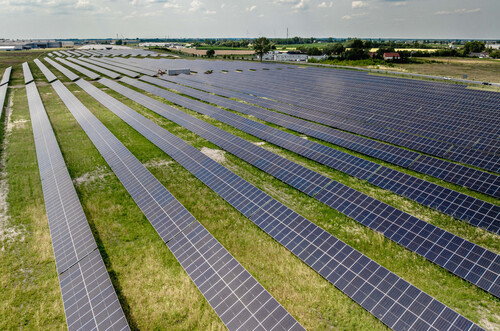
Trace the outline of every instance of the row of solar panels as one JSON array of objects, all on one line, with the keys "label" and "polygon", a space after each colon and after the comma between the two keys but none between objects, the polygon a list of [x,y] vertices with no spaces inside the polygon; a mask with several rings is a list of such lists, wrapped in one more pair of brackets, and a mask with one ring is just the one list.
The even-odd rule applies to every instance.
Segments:
[{"label": "row of solar panels", "polygon": [[[500,195],[500,177],[470,168],[396,147],[313,123],[256,108],[249,109],[232,101],[230,109],[241,111],[243,109],[252,115],[265,120],[311,136],[332,143],[405,167],[420,172],[487,194],[497,197]],[[174,79],[169,77],[173,82],[180,80],[183,84],[228,97],[235,97],[264,107],[273,108],[290,115],[320,122],[323,118],[319,117],[312,111],[305,112],[301,109],[248,95],[206,85],[200,85],[180,77]],[[460,205],[461,211],[457,218],[471,218],[467,213],[472,209]],[[127,66],[131,70],[140,71],[137,64]],[[220,101],[223,99],[210,96],[210,98],[216,98],[218,102],[230,103],[230,100]],[[438,192],[442,196],[452,191],[448,190],[444,193]],[[445,208],[453,212],[456,208]],[[420,197],[420,201],[427,200]],[[122,58],[121,62],[128,61]],[[179,85],[176,89],[182,89]],[[148,74],[152,72],[142,72]],[[433,203],[432,199],[429,203]]]},{"label": "row of solar panels", "polygon": [[[52,86],[82,127],[163,240],[169,247],[224,323],[231,330],[253,330],[259,328],[269,330],[299,330],[303,328],[218,242],[111,133],[92,114],[61,82],[56,80]],[[100,321],[96,329],[119,329],[127,326],[123,313],[119,316],[110,309],[117,305],[109,300],[113,286],[102,283],[110,278],[102,274],[106,270],[98,253],[94,254],[97,249],[68,174],[34,82],[27,85],[33,122],[37,124],[40,117],[44,120],[44,130],[34,127],[37,152],[48,150],[54,153],[39,153],[40,169],[56,259],[69,329],[87,329],[93,321]],[[64,209],[65,204],[81,212],[80,216],[73,210]],[[43,134],[47,131],[52,133],[50,140]],[[61,176],[65,181],[67,188],[61,187]],[[110,313],[103,322],[101,315]],[[57,179],[55,183],[50,182],[53,176]],[[89,84],[80,79],[79,84]],[[52,176],[46,180],[45,173]],[[68,242],[77,242],[72,247]],[[61,205],[60,201],[70,200]]]},{"label": "row of solar panels", "polygon": [[[176,89],[183,93],[235,110],[247,113],[261,119],[333,144],[407,168],[436,177],[455,184],[466,187],[491,196],[500,197],[500,177],[485,172],[407,150],[329,127],[301,119],[306,118],[312,121],[319,120],[314,113],[286,105],[276,103],[269,100],[226,90],[212,86],[196,83],[180,77],[162,79],[182,84],[190,87],[220,95],[229,98],[238,98],[246,101],[247,105],[239,104],[234,101],[173,84],[165,87]],[[272,108],[280,111],[281,113],[269,111],[259,107]],[[260,107],[249,106],[248,102],[260,106]]]},{"label": "row of solar panels", "polygon": [[[367,180],[373,184],[397,193],[430,207],[496,233],[500,232],[500,225],[495,221],[500,213],[500,207],[412,176],[391,169],[315,143],[309,142],[304,147],[304,141],[293,135],[281,132],[275,129],[270,129],[259,123],[249,120],[244,120],[247,124],[242,124],[240,119],[233,114],[211,107],[215,111],[224,113],[236,120],[226,123],[285,148],[290,149],[302,155],[361,179]],[[184,94],[234,110],[288,128],[325,140],[325,133],[310,127],[307,122],[263,109],[198,91],[149,77],[142,77],[141,79],[160,86],[176,90]],[[482,185],[487,187],[492,196],[500,197],[500,177],[488,174],[486,183]],[[189,101],[181,97],[159,90],[164,95],[168,95],[170,100],[184,106],[188,106]],[[255,127],[262,127],[262,133],[255,131]],[[296,143],[295,147],[292,143]]]},{"label": "row of solar panels", "polygon": [[120,330],[129,329],[128,324],[98,248],[70,177],[46,112],[27,63],[23,63],[23,69],[26,83],[26,88],[41,181],[55,259],[62,295],[68,329],[73,330],[85,329],[112,330]]},{"label": "row of solar panels", "polygon": [[[467,143],[458,144],[454,141],[448,141],[432,132],[426,136],[411,128],[394,128],[388,123],[371,123],[376,113],[380,112],[380,108],[391,109],[385,100],[391,100],[386,98],[382,104],[374,108],[370,108],[364,104],[364,95],[360,93],[355,101],[350,102],[341,94],[333,100],[328,94],[318,95],[317,91],[306,91],[300,86],[311,86],[303,77],[284,71],[289,75],[290,85],[288,85],[276,77],[267,77],[265,72],[249,72],[234,79],[237,73],[224,74],[198,75],[197,79],[219,86],[277,100],[286,103],[296,105],[304,109],[312,109],[318,111],[327,117],[340,122],[337,127],[415,149],[431,154],[441,156],[487,169],[497,171],[500,165],[496,153],[500,153],[494,149],[494,144],[498,144],[498,129],[493,133],[495,138],[482,137],[478,135],[469,135]],[[481,146],[490,145],[490,149],[486,150],[476,149],[479,137]],[[363,112],[367,114],[365,119],[361,120],[355,116]],[[466,136],[462,127],[458,138],[462,139]],[[400,118],[397,114],[391,112],[388,116]],[[330,86],[326,86],[324,91],[329,91]],[[483,118],[482,123],[487,122],[487,118]],[[418,118],[410,123],[418,122]],[[416,112],[417,108],[410,111]]]},{"label": "row of solar panels", "polygon": [[[488,258],[480,262],[469,254],[475,245],[438,228],[400,211],[395,208],[376,200],[284,158],[176,109],[166,106],[147,97],[110,81],[104,80],[102,84],[130,98],[134,101],[177,123],[277,178],[341,212],[363,224],[375,230],[443,267],[462,278],[466,279],[500,298],[500,256],[492,252],[487,252]],[[229,122],[224,116],[230,117],[239,116],[229,113],[218,115],[222,110],[171,93],[125,77],[121,81],[190,109],[212,117],[220,121],[234,125],[238,119]],[[251,134],[258,135],[259,124],[253,124],[254,131],[244,130]],[[270,135],[274,134],[272,128],[266,128]],[[291,142],[287,137],[281,137],[282,141]],[[459,242],[458,247],[453,247],[452,242]],[[241,117],[241,122],[250,121]],[[483,256],[482,248],[477,248],[482,252],[478,255]],[[476,268],[487,264],[486,268]],[[450,257],[455,263],[449,263]],[[461,250],[462,245],[468,250]],[[307,144],[308,142],[297,137],[299,139]],[[426,249],[422,248],[422,243]]]},{"label": "row of solar panels", "polygon": [[[412,295],[406,290],[413,288],[405,282],[401,280],[393,279],[398,283],[403,282],[401,285],[396,287],[401,295],[397,300],[404,300],[397,304],[392,304],[395,302],[387,302],[383,303],[378,301],[384,297],[379,293],[384,287],[376,288],[378,284],[384,283],[382,278],[377,281],[375,287],[369,284],[368,279],[380,277],[372,277],[378,273],[365,270],[364,271],[369,273],[363,278],[356,278],[355,284],[351,284],[345,283],[345,279],[340,278],[336,278],[335,270],[340,271],[338,265],[334,268],[325,268],[328,264],[326,258],[329,249],[319,240],[320,236],[326,239],[331,236],[306,220],[296,223],[298,218],[302,218],[277,201],[273,201],[264,205],[260,212],[262,215],[257,212],[257,218],[256,222],[265,222],[260,224],[261,227],[269,226],[271,220],[275,219],[273,225],[267,231],[280,229],[275,235],[281,235],[274,238],[283,243],[296,254],[307,253],[301,258],[304,260],[309,257],[309,264],[314,268],[313,264],[321,265],[321,268],[316,270],[332,271],[325,274],[324,276],[339,287],[344,290],[344,286],[350,286],[346,293],[349,294],[352,289],[356,291],[351,293],[353,298],[357,292],[359,302],[372,313],[377,312],[375,315],[389,325],[397,329],[402,329],[414,325],[429,326],[429,321],[442,323],[446,324],[437,324],[438,329],[446,328],[452,323],[451,319],[446,318],[441,314],[447,311],[446,316],[449,312],[447,309],[439,305],[431,305],[433,313],[426,313],[423,321],[418,318],[419,313],[415,315],[410,305],[420,310],[424,307],[414,304],[404,302],[418,301],[424,297],[420,294]],[[202,154],[197,150],[186,144],[180,149],[175,148],[181,141],[143,117],[130,109],[133,118],[127,121],[126,117],[120,116],[120,112],[129,108],[122,104],[118,107],[108,105],[106,106],[118,115],[168,153],[182,164],[199,178],[217,191],[224,198],[244,214],[251,217],[262,205],[262,192],[254,187],[249,189],[249,184],[240,179],[235,183],[235,175]],[[342,256],[341,260],[336,262],[342,262],[347,255],[351,256],[354,252],[356,258],[347,265],[347,268],[341,264],[343,271],[339,276],[343,276],[346,271],[361,257],[361,254],[349,248],[349,249],[341,247],[349,247],[343,243],[339,248],[339,240],[333,240],[339,250],[330,251],[333,256]],[[217,174],[215,178],[220,179],[224,178],[223,174],[229,175],[227,182],[229,184],[224,185],[222,180],[216,181],[213,174],[202,172],[200,168],[203,164],[209,164],[207,170],[213,167],[218,168],[215,174]],[[181,152],[184,149],[190,149],[197,159],[205,159],[201,162],[199,161],[194,163],[183,156]],[[310,250],[316,246],[312,244],[311,240],[316,242],[316,245],[323,245],[326,252],[317,254]],[[361,264],[356,264],[355,270],[361,268],[360,271],[366,267],[369,260],[366,257]],[[258,197],[257,202],[250,205],[244,203],[247,197]],[[92,90],[86,82],[79,80],[77,83],[88,92]],[[169,136],[175,140],[175,144],[167,147],[164,139]],[[289,237],[295,227],[301,230],[303,237],[296,235]],[[99,82],[111,85],[118,84],[102,78]],[[349,271],[346,275],[351,283],[354,274]],[[361,287],[355,287],[363,285],[367,293],[360,291]],[[383,278],[387,277],[389,271],[383,271]],[[283,233],[283,225],[290,230]],[[374,298],[366,297],[371,293],[375,294]],[[376,267],[373,271],[378,270],[386,270],[380,267]],[[291,221],[292,227],[284,225]],[[161,131],[161,135],[156,133],[157,129]],[[138,93],[131,90],[126,93]],[[140,117],[142,125],[137,122]],[[386,301],[391,299],[386,296]],[[397,310],[391,311],[392,307]],[[150,102],[155,102],[152,98]],[[119,103],[115,99],[114,103]],[[313,260],[314,256],[318,260]],[[271,216],[275,213],[275,217]],[[362,304],[366,302],[366,306]],[[404,314],[404,318],[400,314]],[[313,232],[316,232],[313,237]],[[391,286],[394,285],[391,281]]]},{"label": "row of solar panels", "polygon": [[[469,273],[476,265],[470,265],[470,258],[465,258],[474,245],[461,239],[461,244],[468,246],[469,250],[461,251],[457,246],[450,253],[447,242],[456,241],[455,236],[448,234],[444,235],[446,240],[441,238],[445,232],[441,230],[364,195],[359,196],[365,205],[371,207],[364,210],[358,210],[355,215],[349,213],[357,207],[356,202],[350,201],[344,197],[346,192],[353,193],[346,187],[342,190],[338,190],[332,202],[332,197],[319,195],[318,200],[325,202],[363,224],[381,232],[391,239],[414,251],[418,250],[421,255],[498,296],[500,292],[498,287],[496,254],[480,263],[488,265]],[[281,158],[279,166],[272,162],[277,156],[258,147],[240,139],[238,143],[244,147],[232,146],[238,138],[198,120],[198,124],[192,125],[189,129],[284,181],[308,194],[313,195],[323,188],[330,180],[325,177],[297,165],[291,166],[289,161],[288,167],[294,170],[284,171],[286,160]],[[181,105],[210,116],[234,126],[254,135],[260,134],[255,128],[259,127],[270,136],[267,140],[277,137],[288,144],[294,138],[298,139],[298,145],[311,144],[297,137],[278,137],[284,133],[276,130],[237,116],[214,107],[191,100],[151,86],[128,79],[121,79],[128,83]],[[190,121],[172,118],[171,114],[156,110],[170,119],[184,126]],[[219,136],[225,134],[230,136],[225,139],[231,143],[225,145],[223,140],[212,133],[219,130]],[[238,125],[238,121],[243,122],[250,122],[246,130]],[[452,259],[461,263],[448,263],[449,254],[458,256]],[[255,153],[257,159],[249,153],[252,149],[259,151]],[[155,107],[147,103],[142,104],[150,109]],[[496,217],[488,225],[495,226]],[[136,96],[135,102],[141,103],[141,98]],[[423,241],[427,249],[420,248]],[[384,173],[375,178],[385,178]],[[143,78],[150,81],[159,82],[158,80]],[[442,240],[438,246],[436,238]],[[181,113],[185,118],[189,118],[187,114]],[[203,131],[200,127],[210,127]],[[226,113],[218,117],[217,113]],[[224,116],[233,119],[228,121]],[[441,234],[436,237],[436,232]],[[465,268],[461,265],[469,265]],[[349,166],[353,163],[348,161]]]},{"label": "row of solar panels", "polygon": [[11,67],[7,67],[3,73],[2,77],[0,81],[0,119],[2,116],[3,112],[3,108],[5,103],[8,87],[8,81],[9,83],[12,68]]}]

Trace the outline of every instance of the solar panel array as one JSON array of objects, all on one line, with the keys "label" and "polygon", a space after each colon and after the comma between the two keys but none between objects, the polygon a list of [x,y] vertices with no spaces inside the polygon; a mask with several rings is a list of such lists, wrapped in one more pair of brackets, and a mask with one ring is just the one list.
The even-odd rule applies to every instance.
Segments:
[{"label": "solar panel array", "polygon": [[[314,142],[306,141],[299,137],[279,130],[215,107],[189,99],[165,90],[124,77],[122,81],[167,99],[177,104],[214,118],[236,128],[325,165],[399,194],[455,217],[474,225],[495,233],[500,233],[500,222],[497,221],[500,214],[500,207],[421,179],[400,172]],[[248,105],[235,102],[224,106],[228,106],[232,109],[270,121],[269,117],[260,116],[260,110],[253,111]],[[163,81],[147,77],[141,79],[157,84],[164,85]],[[206,100],[221,103],[220,100],[214,100],[210,97],[201,96]],[[274,124],[281,124],[279,121]]]},{"label": "solar panel array", "polygon": [[[421,155],[417,153],[381,143],[365,138],[306,121],[299,118],[289,116],[207,93],[169,82],[148,77],[141,77],[142,80],[167,88],[176,90],[184,94],[231,109],[298,132],[344,147],[405,167],[440,178],[459,185],[464,186],[495,197],[500,197],[500,176],[495,175],[431,157]],[[298,117],[304,112],[298,111],[291,114]]]},{"label": "solar panel array", "polygon": [[[303,330],[300,325],[217,241],[133,155],[61,82],[57,81],[51,84],[86,133],[163,240],[168,245],[188,274],[225,324],[231,330],[236,330],[243,326],[249,329]],[[89,88],[91,84],[80,79],[77,84]]]},{"label": "solar panel array", "polygon": [[79,79],[79,76],[74,73],[68,69],[51,59],[47,57],[43,58],[55,68],[62,73],[72,81]]},{"label": "solar panel array", "polygon": [[[440,330],[451,329],[471,330],[479,327],[437,301],[328,233],[255,187],[172,134],[109,96],[105,97],[102,91],[96,92],[85,82],[79,81],[80,86],[95,97],[115,114],[168,154],[266,232],[337,287],[387,325],[396,330],[406,330],[414,328],[436,329]],[[134,100],[135,90],[117,88],[118,84],[107,79],[100,79],[102,84]]]},{"label": "solar panel array", "polygon": [[[308,68],[292,72],[286,71],[274,72],[272,77],[261,71],[248,71],[241,75],[236,73],[205,75],[200,75],[195,79],[215,85],[296,105],[305,109],[315,109],[340,123],[336,127],[417,150],[497,172],[500,172],[498,129],[498,121],[487,122],[498,108],[499,97],[491,92],[467,90],[462,86],[370,76],[365,73],[336,70],[326,71],[316,68]],[[314,91],[304,89],[303,86],[315,86]],[[435,109],[439,109],[439,116],[436,115]]]},{"label": "solar panel array", "polygon": [[[268,173],[352,218],[364,225],[384,234],[385,236],[448,270],[456,275],[469,281],[500,298],[500,256],[474,244],[379,201],[335,181],[326,186],[330,179],[263,149],[206,123],[187,114],[109,80],[102,80],[101,83],[108,87],[157,113],[218,145]],[[468,253],[474,249],[481,253],[477,258],[481,257],[486,252],[487,257],[483,260],[479,261]],[[313,191],[308,184],[312,178],[322,185],[315,186]],[[143,87],[129,79],[124,80],[138,87]],[[287,173],[282,168],[283,164],[289,164]],[[185,104],[191,109],[196,109],[191,106]],[[449,263],[448,259],[452,259],[453,263]],[[433,248],[431,253],[426,250]],[[459,242],[457,247],[453,242]],[[426,244],[421,248],[422,243]]]},{"label": "solar panel array", "polygon": [[106,69],[92,64],[81,61],[77,59],[72,58],[68,58],[68,60],[74,62],[74,63],[92,70],[100,73],[113,79],[120,77],[120,74]]},{"label": "solar panel array", "polygon": [[12,67],[7,67],[4,72],[1,80],[0,81],[0,86],[1,86],[8,83],[9,82],[11,73]]},{"label": "solar panel array", "polygon": [[113,65],[111,65],[101,62],[95,60],[97,59],[91,58],[78,58],[82,61],[107,69],[112,71],[117,72],[126,76],[129,76],[134,78],[139,77],[139,73],[128,70],[123,68],[119,68]]},{"label": "solar panel array", "polygon": [[100,76],[97,74],[87,69],[82,67],[75,63],[72,63],[62,58],[58,57],[57,56],[56,60],[75,70],[88,77],[89,78],[94,80],[99,78]]},{"label": "solar panel array", "polygon": [[[230,98],[236,98],[266,108],[274,109],[283,113],[294,117],[283,117],[279,114],[273,114],[272,118],[280,118],[280,125],[285,127],[340,146],[425,174],[496,197],[500,197],[500,176],[454,163],[401,148],[332,128],[324,125],[336,126],[336,121],[326,117],[318,111],[310,110],[287,104],[281,103],[275,101],[195,82],[180,75],[179,77],[162,77],[163,80],[167,80]],[[312,122],[299,120],[303,118]],[[300,121],[301,126],[295,125]],[[326,124],[320,125],[314,122]]]},{"label": "solar panel array", "polygon": [[48,81],[50,83],[56,80],[57,78],[40,60],[36,59],[34,61]]},{"label": "solar panel array", "polygon": [[111,330],[124,330],[129,329],[128,324],[100,254],[69,174],[53,131],[34,82],[30,82],[26,87],[30,113],[43,192],[58,275],[60,283],[68,330],[86,329]]},{"label": "solar panel array", "polygon": [[34,80],[28,64],[27,62],[24,62],[22,65],[24,77],[25,84],[27,84],[33,81]]}]

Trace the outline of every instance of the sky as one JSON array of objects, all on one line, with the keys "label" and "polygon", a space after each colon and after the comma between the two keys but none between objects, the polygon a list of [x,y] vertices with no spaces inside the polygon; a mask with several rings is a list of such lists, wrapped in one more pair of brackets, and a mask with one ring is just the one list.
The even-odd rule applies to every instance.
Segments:
[{"label": "sky", "polygon": [[370,38],[459,39],[500,39],[500,0],[297,0],[256,0],[252,1],[234,0],[46,0],[0,0],[0,38],[13,39],[57,38],[116,38],[117,34],[121,38],[180,38],[184,37],[201,38],[250,38],[263,36],[271,38],[286,38],[288,28],[289,36],[343,38],[347,37]]}]

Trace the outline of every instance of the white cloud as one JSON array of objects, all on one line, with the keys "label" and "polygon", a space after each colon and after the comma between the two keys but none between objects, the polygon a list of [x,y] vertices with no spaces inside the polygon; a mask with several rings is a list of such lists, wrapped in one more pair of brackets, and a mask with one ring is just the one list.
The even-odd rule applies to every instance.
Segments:
[{"label": "white cloud", "polygon": [[365,12],[362,13],[357,13],[349,15],[344,15],[342,18],[342,20],[350,20],[358,17],[362,17],[368,14]]},{"label": "white cloud", "polygon": [[212,15],[216,14],[216,11],[212,10],[206,10],[205,9],[204,14],[208,15]]},{"label": "white cloud", "polygon": [[194,12],[194,11],[198,11],[201,8],[202,4],[199,0],[193,0],[190,4],[190,6],[189,11]]},{"label": "white cloud", "polygon": [[169,2],[165,3],[163,7],[166,8],[171,9],[169,8],[178,9],[182,7],[178,4],[176,3],[172,3]]},{"label": "white cloud", "polygon": [[396,2],[391,2],[391,5],[395,7],[399,7],[406,6],[408,4],[407,1],[394,1]]},{"label": "white cloud", "polygon": [[258,14],[258,18],[262,18],[266,16],[264,14],[260,14],[259,16]]},{"label": "white cloud", "polygon": [[368,6],[366,2],[362,1],[352,1],[352,8],[354,9],[363,8]]},{"label": "white cloud", "polygon": [[457,15],[466,14],[476,13],[478,12],[482,9],[478,8],[472,9],[461,8],[463,9],[457,9],[453,11],[439,11],[434,13],[434,15],[444,15],[459,14]]},{"label": "white cloud", "polygon": [[274,3],[285,5],[291,5],[291,8],[296,12],[308,9],[310,0],[274,0]]},{"label": "white cloud", "polygon": [[328,3],[324,1],[325,2],[323,2],[317,5],[319,6],[316,7],[321,8],[332,8],[333,4],[333,2],[331,1]]},{"label": "white cloud", "polygon": [[225,3],[222,3],[220,7],[222,10],[225,6]]},{"label": "white cloud", "polygon": [[308,8],[308,0],[300,0],[298,3],[291,7],[294,9],[297,10],[304,10]]},{"label": "white cloud", "polygon": [[251,12],[253,11],[258,7],[256,5],[252,5],[254,6],[248,7],[244,10]]}]

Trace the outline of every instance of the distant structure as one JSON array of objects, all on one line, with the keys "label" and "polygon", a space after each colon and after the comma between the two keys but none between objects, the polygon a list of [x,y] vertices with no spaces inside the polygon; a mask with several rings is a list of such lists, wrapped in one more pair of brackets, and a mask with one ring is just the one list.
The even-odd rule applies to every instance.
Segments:
[{"label": "distant structure", "polygon": [[271,51],[263,55],[263,60],[272,61],[281,61],[302,62],[306,62],[313,58],[317,60],[322,60],[328,57],[324,55],[315,56],[304,53],[297,51],[279,52],[281,51]]},{"label": "distant structure", "polygon": [[487,50],[489,48],[496,50],[500,50],[500,44],[496,43],[490,43],[486,44],[486,46]]},{"label": "distant structure", "polygon": [[396,60],[400,59],[400,55],[399,53],[395,53],[391,52],[392,53],[384,53],[383,56],[384,60]]},{"label": "distant structure", "polygon": [[67,41],[45,40],[12,40],[0,39],[0,50],[6,51],[23,50],[37,49],[54,48],[73,48],[75,44],[71,41]]},{"label": "distant structure", "polygon": [[489,53],[487,52],[483,52],[479,53],[471,53],[468,55],[469,57],[484,58],[489,58]]}]

